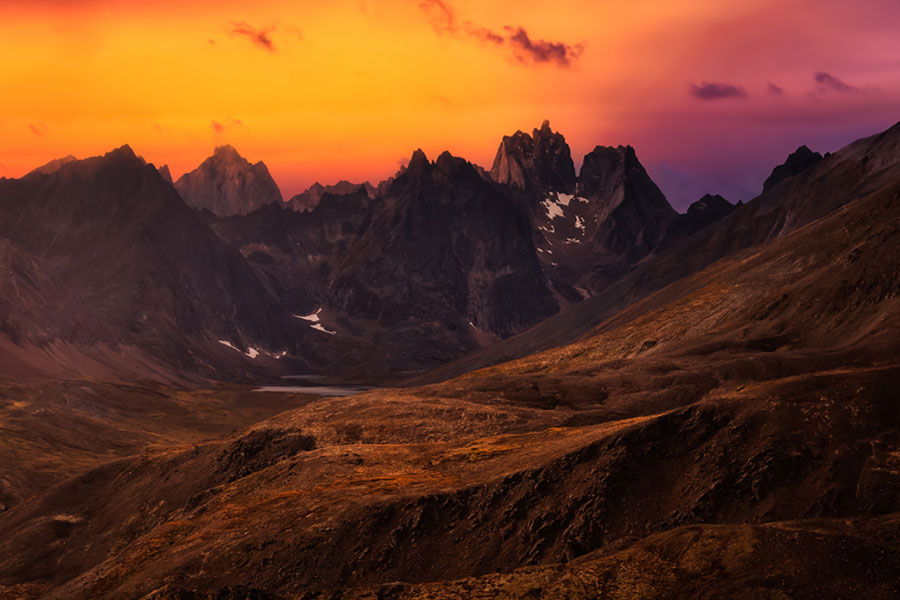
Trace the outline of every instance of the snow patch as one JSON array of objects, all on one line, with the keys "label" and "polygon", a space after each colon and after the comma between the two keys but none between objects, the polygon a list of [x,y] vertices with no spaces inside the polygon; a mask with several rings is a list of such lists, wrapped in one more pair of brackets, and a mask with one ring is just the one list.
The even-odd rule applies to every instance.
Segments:
[{"label": "snow patch", "polygon": [[317,324],[320,320],[319,315],[323,308],[318,308],[317,311],[311,314],[304,316],[296,315],[292,315],[296,318],[303,320],[309,321]]},{"label": "snow patch", "polygon": [[[554,194],[546,198],[542,203],[548,215],[549,219],[552,219],[563,216],[563,212],[560,206],[558,199]],[[566,204],[569,203],[567,199]]]},{"label": "snow patch", "polygon": [[336,332],[329,330],[322,325],[320,321],[319,315],[323,309],[321,307],[315,311],[317,312],[305,316],[297,315],[293,315],[293,317],[299,319],[314,323],[310,326],[314,329],[327,333],[331,335],[336,335]]},{"label": "snow patch", "polygon": [[585,225],[584,220],[580,215],[576,215],[575,220],[575,227],[583,232],[584,232],[585,228]]},{"label": "snow patch", "polygon": [[564,240],[564,242],[568,244],[578,243],[580,241],[576,238],[569,237]]},{"label": "snow patch", "polygon": [[557,199],[558,203],[563,206],[568,206],[571,201],[576,196],[562,193],[557,193]]},{"label": "snow patch", "polygon": [[218,340],[220,344],[221,344],[245,355],[252,359],[254,359],[259,355],[259,351],[257,349],[250,347],[246,353],[242,352],[239,348],[235,347],[230,341],[224,340]]}]

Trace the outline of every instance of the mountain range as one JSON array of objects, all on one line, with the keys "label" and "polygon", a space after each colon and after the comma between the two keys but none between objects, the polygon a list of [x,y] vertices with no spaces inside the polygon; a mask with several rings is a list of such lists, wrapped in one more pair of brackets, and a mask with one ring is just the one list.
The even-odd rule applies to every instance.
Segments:
[{"label": "mountain range", "polygon": [[[900,124],[823,156],[803,146],[773,169],[757,198],[736,204],[710,193],[678,214],[628,146],[595,147],[576,168],[566,139],[547,123],[503,138],[490,171],[445,152],[431,159],[417,149],[395,176],[377,185],[316,186],[286,203],[266,170],[225,147],[175,184],[125,146],[99,158],[57,160],[19,179],[0,180],[0,463],[10,465],[0,475],[0,597],[151,600],[543,598],[893,598],[900,583],[900,183]],[[319,377],[326,382],[378,384],[379,388],[339,399],[296,391],[261,392],[245,384],[271,383],[283,376]]]},{"label": "mountain range", "polygon": [[[395,176],[377,186],[344,182],[328,187],[317,185],[286,203],[263,163],[249,163],[232,146],[219,146],[211,157],[172,184],[167,167],[153,168],[126,148],[82,162],[70,157],[51,162],[20,180],[5,180],[0,195],[7,217],[10,260],[38,272],[47,283],[23,282],[33,295],[66,297],[66,309],[49,314],[23,297],[7,300],[7,352],[25,371],[55,373],[77,353],[96,372],[115,372],[115,354],[124,354],[122,364],[148,364],[143,373],[172,372],[172,376],[233,372],[231,376],[303,372],[373,379],[421,372],[526,330],[567,307],[599,293],[646,258],[728,214],[733,205],[708,195],[682,215],[673,210],[640,164],[633,148],[596,148],[586,156],[577,178],[566,140],[545,123],[530,136],[520,131],[502,141],[490,173],[446,152],[432,162],[419,150]],[[218,344],[238,349],[245,357],[223,355]],[[71,179],[77,181],[77,203],[67,199]],[[320,331],[300,316],[320,314]],[[50,347],[65,347],[64,360],[54,359]],[[329,358],[345,352],[354,357],[351,364]],[[64,315],[65,323],[44,322]]]}]

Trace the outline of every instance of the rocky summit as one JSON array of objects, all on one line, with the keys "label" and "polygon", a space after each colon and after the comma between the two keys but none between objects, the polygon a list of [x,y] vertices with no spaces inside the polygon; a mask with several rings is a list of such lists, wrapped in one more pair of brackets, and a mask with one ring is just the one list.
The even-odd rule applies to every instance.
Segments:
[{"label": "rocky summit", "polygon": [[217,147],[212,156],[208,158],[195,170],[185,174],[175,182],[175,187],[186,203],[194,208],[207,210],[219,217],[249,213],[267,204],[281,203],[283,199],[280,190],[262,161],[252,164],[241,156],[231,145]]}]

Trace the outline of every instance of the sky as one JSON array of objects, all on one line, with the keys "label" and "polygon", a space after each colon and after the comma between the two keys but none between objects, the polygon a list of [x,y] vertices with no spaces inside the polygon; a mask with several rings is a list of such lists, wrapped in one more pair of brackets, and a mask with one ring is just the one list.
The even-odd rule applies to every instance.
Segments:
[{"label": "sky", "polygon": [[264,160],[287,198],[317,181],[327,185],[341,179],[378,181],[394,173],[418,147],[433,159],[446,149],[489,169],[502,136],[538,127],[545,118],[568,139],[576,164],[596,145],[630,145],[675,207],[682,209],[705,193],[720,193],[732,201],[752,199],[771,169],[802,143],[822,152],[835,150],[855,139],[884,130],[900,119],[900,3],[895,0],[629,0],[516,1],[468,0],[335,0],[329,1],[135,0],[0,0],[0,176],[15,177],[61,155],[93,156],[127,143],[151,163],[168,164],[175,177],[196,167],[218,144],[232,144],[250,161]]}]

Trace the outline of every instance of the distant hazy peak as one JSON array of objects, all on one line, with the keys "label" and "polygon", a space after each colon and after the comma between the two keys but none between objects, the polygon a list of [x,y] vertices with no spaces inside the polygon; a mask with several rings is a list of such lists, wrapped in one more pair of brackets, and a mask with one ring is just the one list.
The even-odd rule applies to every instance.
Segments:
[{"label": "distant hazy peak", "polygon": [[52,160],[45,164],[32,170],[29,174],[38,173],[48,175],[58,171],[63,166],[67,164],[78,160],[75,156],[71,155],[70,155]]}]

